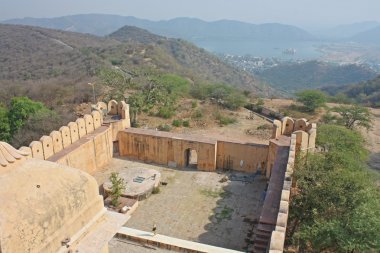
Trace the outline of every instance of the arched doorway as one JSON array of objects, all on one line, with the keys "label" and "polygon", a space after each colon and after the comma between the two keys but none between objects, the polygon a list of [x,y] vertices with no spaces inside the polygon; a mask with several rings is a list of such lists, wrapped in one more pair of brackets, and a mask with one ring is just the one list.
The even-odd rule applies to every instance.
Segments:
[{"label": "arched doorway", "polygon": [[185,167],[188,168],[197,169],[198,157],[197,151],[194,149],[193,149],[190,148],[185,150]]}]

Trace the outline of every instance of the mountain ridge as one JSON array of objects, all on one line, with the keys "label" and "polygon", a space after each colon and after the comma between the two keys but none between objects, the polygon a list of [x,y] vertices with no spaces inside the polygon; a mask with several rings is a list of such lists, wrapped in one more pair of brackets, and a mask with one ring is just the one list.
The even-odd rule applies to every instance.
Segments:
[{"label": "mountain ridge", "polygon": [[[268,87],[258,86],[253,77],[249,74],[224,63],[217,57],[183,40],[171,39],[155,35],[137,28],[127,27],[131,41],[125,41],[110,37],[98,37],[93,35],[35,27],[27,26],[0,24],[0,80],[17,81],[35,81],[61,78],[71,82],[89,80],[96,77],[97,70],[103,67],[111,68],[116,66],[123,67],[129,70],[144,71],[151,73],[174,73],[185,77],[197,82],[219,82],[229,84],[235,87],[249,90],[262,94],[268,91]],[[144,37],[146,41],[140,40]]]},{"label": "mountain ridge", "polygon": [[[152,21],[145,19],[141,19],[130,16],[125,16],[102,14],[80,14],[51,18],[32,18],[14,19],[2,21],[0,23],[42,26],[41,27],[60,29],[72,29],[71,31],[94,34],[100,36],[108,35],[125,25],[135,26],[163,36],[172,37],[178,36],[184,39],[205,35],[219,31],[218,36],[228,33],[233,33],[239,37],[249,37],[253,39],[259,39],[263,36],[272,39],[303,40],[312,40],[315,38],[303,29],[293,26],[276,23],[258,24],[252,24],[240,21],[226,20],[220,20],[208,22],[195,18],[185,18],[181,17],[168,20]],[[276,37],[273,31],[277,32],[282,31],[283,38]],[[192,28],[192,32],[187,31],[183,34],[183,24],[188,28]],[[229,24],[229,29],[220,28],[220,24],[226,25]],[[265,36],[265,28],[273,29]]]}]

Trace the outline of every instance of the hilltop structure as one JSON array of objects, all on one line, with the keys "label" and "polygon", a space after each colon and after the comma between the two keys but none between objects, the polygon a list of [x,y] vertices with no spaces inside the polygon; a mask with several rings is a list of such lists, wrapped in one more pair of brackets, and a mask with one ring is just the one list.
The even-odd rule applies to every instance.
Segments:
[{"label": "hilltop structure", "polygon": [[303,119],[296,120],[286,117],[281,120],[274,120],[272,137],[268,145],[209,139],[156,131],[130,128],[129,104],[112,100],[107,104],[101,102],[96,105],[93,112],[32,143],[27,147],[22,147],[18,150],[6,143],[0,142],[0,180],[2,187],[0,191],[0,252],[108,252],[108,241],[115,235],[173,250],[184,252],[237,252],[206,245],[185,243],[174,240],[165,241],[160,237],[145,238],[135,234],[126,228],[119,229],[129,219],[128,215],[107,211],[104,206],[103,198],[99,193],[99,186],[92,176],[106,166],[115,154],[140,161],[181,169],[189,165],[197,153],[195,166],[198,170],[211,172],[226,169],[265,175],[268,181],[268,186],[254,240],[254,252],[283,252],[289,206],[289,201],[295,155],[315,150],[316,126]]}]

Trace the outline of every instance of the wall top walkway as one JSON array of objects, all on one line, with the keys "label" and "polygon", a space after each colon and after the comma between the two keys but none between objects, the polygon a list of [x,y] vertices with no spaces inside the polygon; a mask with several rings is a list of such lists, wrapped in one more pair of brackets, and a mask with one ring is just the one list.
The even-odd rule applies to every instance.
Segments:
[{"label": "wall top walkway", "polygon": [[154,237],[151,232],[147,232],[126,227],[122,227],[117,234],[123,236],[123,235],[138,239],[169,245],[184,249],[197,251],[201,252],[224,253],[241,253],[243,252],[222,248],[213,246],[199,243],[180,239],[175,238],[157,234]]}]

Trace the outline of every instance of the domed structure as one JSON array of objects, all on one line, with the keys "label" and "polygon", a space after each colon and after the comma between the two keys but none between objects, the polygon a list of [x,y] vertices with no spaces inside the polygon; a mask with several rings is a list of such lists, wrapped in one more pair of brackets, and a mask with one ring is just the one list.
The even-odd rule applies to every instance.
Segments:
[{"label": "domed structure", "polygon": [[[78,241],[82,240],[91,231],[95,231],[94,224],[99,228],[99,220],[106,221],[103,200],[99,194],[97,182],[89,175],[79,170],[55,163],[37,159],[26,159],[26,154],[14,149],[8,144],[0,143],[0,186],[0,237],[0,252],[56,252],[71,249],[71,245],[78,246]],[[103,248],[108,246],[106,240]],[[120,226],[124,222],[119,220]],[[103,250],[98,247],[98,251]]]}]

